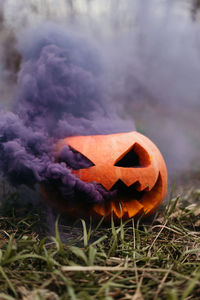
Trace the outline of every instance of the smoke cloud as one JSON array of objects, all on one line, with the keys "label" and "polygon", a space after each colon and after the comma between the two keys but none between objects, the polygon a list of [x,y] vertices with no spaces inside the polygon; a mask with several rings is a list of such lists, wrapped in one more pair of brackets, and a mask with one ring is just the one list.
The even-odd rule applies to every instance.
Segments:
[{"label": "smoke cloud", "polygon": [[[0,118],[0,167],[13,185],[25,184],[31,187],[38,183],[54,185],[62,195],[64,199],[70,199],[73,203],[81,197],[87,202],[100,202],[111,194],[107,192],[99,185],[94,183],[88,184],[83,182],[72,174],[69,167],[80,168],[84,162],[81,158],[77,159],[77,155],[66,146],[64,150],[65,162],[56,162],[54,146],[59,139],[72,135],[83,135],[129,131],[134,128],[133,122],[124,121],[120,119],[114,109],[109,102],[102,76],[101,64],[96,50],[83,38],[72,32],[68,33],[59,26],[49,24],[40,28],[40,34],[36,30],[28,31],[31,41],[26,35],[19,44],[23,58],[18,76],[17,88],[15,92],[14,104],[16,113],[2,111]],[[25,40],[29,42],[27,47],[23,44]]]},{"label": "smoke cloud", "polygon": [[[198,6],[197,1],[166,0],[162,1],[152,0],[129,0],[125,1],[117,0],[95,0],[91,1],[83,0],[66,1],[60,0],[55,3],[51,0],[31,0],[27,3],[23,0],[6,0],[3,10],[5,27],[14,32],[17,39],[21,36],[24,26],[28,28],[36,28],[39,24],[51,21],[62,25],[66,28],[71,28],[87,37],[96,44],[105,61],[104,77],[106,78],[108,92],[119,114],[123,117],[134,119],[138,130],[143,132],[157,144],[166,159],[170,175],[189,169],[193,161],[199,160],[199,152],[200,142],[198,129],[200,125],[199,113],[200,107],[199,100],[200,90],[199,79],[200,73],[199,50],[200,46],[199,23],[194,19],[198,17]],[[15,15],[18,10],[20,14]]]},{"label": "smoke cloud", "polygon": [[48,183],[57,185],[65,198],[70,197],[74,201],[80,193],[84,192],[86,201],[102,202],[103,197],[110,197],[99,185],[84,183],[70,173],[70,168],[76,168],[87,163],[66,147],[62,154],[65,162],[59,163],[55,161],[55,145],[58,139],[72,135],[102,134],[134,130],[134,119],[138,130],[143,132],[157,144],[166,159],[170,175],[190,168],[192,161],[199,158],[200,141],[199,136],[200,87],[199,24],[194,22],[190,14],[192,4],[182,4],[178,1],[167,0],[163,1],[150,0],[120,1],[113,0],[75,1],[54,1],[50,0],[24,1],[4,0],[0,6],[1,14],[0,30],[2,34],[0,46],[0,85],[2,109],[0,119],[0,149],[1,157],[0,166],[13,185],[24,184],[32,187],[38,183]]}]

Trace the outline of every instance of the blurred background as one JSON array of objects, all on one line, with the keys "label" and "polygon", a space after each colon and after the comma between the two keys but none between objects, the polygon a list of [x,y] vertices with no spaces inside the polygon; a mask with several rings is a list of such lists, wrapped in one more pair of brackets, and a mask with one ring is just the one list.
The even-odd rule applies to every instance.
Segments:
[{"label": "blurred background", "polygon": [[[18,74],[22,60],[19,43],[23,36],[24,30],[31,28],[37,28],[40,24],[57,23],[69,30],[74,30],[91,39],[104,62],[104,74],[107,84],[107,90],[112,100],[112,105],[117,107],[118,113],[123,119],[130,119],[134,122],[137,129],[152,139],[158,146],[165,157],[171,178],[175,176],[179,178],[183,177],[187,178],[194,176],[195,180],[199,181],[200,151],[200,0],[195,0],[56,0],[0,0],[0,106],[10,108],[17,84]],[[25,40],[22,47],[26,47]]]}]

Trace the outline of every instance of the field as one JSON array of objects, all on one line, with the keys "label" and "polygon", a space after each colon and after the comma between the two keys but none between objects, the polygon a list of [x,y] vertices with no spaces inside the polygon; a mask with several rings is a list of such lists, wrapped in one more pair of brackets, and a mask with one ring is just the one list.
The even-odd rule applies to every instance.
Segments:
[{"label": "field", "polygon": [[51,300],[62,299],[108,299],[130,299],[134,300],[151,299],[168,299],[173,300],[182,299],[200,299],[200,190],[194,188],[177,196],[170,195],[170,200],[166,202],[154,218],[145,222],[141,220],[135,221],[121,222],[117,225],[111,220],[110,226],[105,226],[102,221],[98,224],[87,223],[83,220],[79,220],[73,225],[65,224],[60,216],[55,223],[55,236],[49,236],[46,216],[39,212],[39,210],[29,205],[21,207],[19,203],[19,196],[16,192],[5,195],[1,205],[0,254],[0,299],[12,300],[17,299],[32,300],[47,299]]}]

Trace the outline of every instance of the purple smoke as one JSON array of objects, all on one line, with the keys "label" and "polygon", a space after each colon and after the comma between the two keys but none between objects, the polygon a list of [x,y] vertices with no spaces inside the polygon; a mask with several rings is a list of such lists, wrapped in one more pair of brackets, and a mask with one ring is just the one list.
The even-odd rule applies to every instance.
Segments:
[{"label": "purple smoke", "polygon": [[34,31],[29,31],[19,44],[19,49],[23,58],[20,71],[18,75],[18,86],[16,94],[14,109],[16,113],[0,111],[0,167],[4,174],[14,186],[24,184],[32,188],[38,183],[55,186],[64,198],[74,203],[78,200],[95,203],[103,201],[112,192],[107,192],[99,185],[95,183],[85,183],[71,173],[71,169],[79,169],[89,163],[77,153],[68,147],[64,147],[59,161],[56,160],[55,145],[58,139],[73,135],[79,135],[100,134],[129,131],[134,129],[134,125],[130,122],[120,119],[112,106],[103,81],[103,68],[95,47],[91,46],[84,38],[53,25],[49,25]]}]

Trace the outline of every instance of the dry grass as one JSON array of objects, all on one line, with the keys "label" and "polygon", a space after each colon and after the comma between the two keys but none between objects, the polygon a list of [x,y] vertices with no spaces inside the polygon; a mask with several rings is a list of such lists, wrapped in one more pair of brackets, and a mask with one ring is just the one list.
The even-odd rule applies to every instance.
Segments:
[{"label": "dry grass", "polygon": [[[161,209],[155,218],[147,223],[132,220],[116,225],[111,219],[111,225],[106,227],[101,224],[86,224],[84,219],[73,225],[61,225],[55,224],[55,236],[45,236],[44,231],[45,218],[29,209],[29,213],[23,218],[24,213],[10,212],[9,205],[2,207],[0,234],[0,299],[22,299],[26,300],[37,299],[88,299],[130,299],[134,300],[151,299],[168,299],[173,300],[182,299],[200,299],[200,190],[192,190],[179,197],[173,198]],[[8,196],[16,202],[16,193]]]}]

